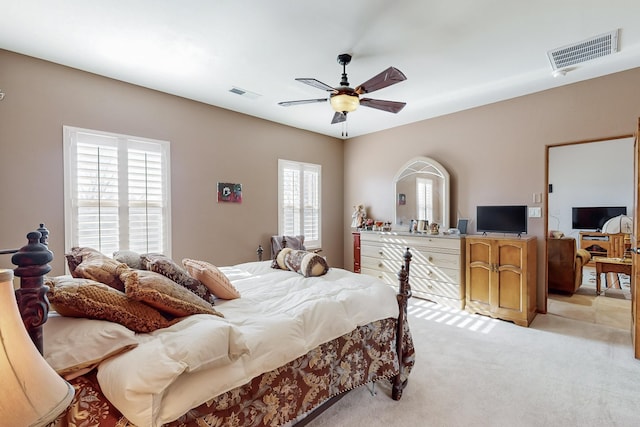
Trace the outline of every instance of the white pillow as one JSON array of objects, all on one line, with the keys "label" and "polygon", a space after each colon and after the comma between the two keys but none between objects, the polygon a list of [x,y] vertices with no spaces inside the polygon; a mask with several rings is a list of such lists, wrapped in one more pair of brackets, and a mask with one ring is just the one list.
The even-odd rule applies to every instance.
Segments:
[{"label": "white pillow", "polygon": [[45,359],[57,372],[67,380],[71,380],[93,369],[102,361],[131,349],[138,345],[134,332],[120,324],[102,320],[83,318],[65,317],[52,312],[43,326],[43,350]]}]

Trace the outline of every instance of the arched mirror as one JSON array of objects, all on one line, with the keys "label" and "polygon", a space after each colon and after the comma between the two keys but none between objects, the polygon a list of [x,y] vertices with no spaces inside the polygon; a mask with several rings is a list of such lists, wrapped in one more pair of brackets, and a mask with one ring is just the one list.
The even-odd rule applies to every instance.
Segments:
[{"label": "arched mirror", "polygon": [[436,222],[442,231],[449,228],[449,197],[450,179],[448,171],[438,162],[428,157],[416,157],[408,162],[399,170],[394,179],[395,191],[395,229],[409,228],[412,220],[427,220],[430,224]]}]

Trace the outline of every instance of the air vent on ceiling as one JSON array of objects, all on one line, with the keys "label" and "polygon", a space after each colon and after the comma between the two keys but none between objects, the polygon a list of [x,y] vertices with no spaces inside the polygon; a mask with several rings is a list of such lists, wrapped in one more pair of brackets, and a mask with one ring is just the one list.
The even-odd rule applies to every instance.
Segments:
[{"label": "air vent on ceiling", "polygon": [[262,95],[252,92],[236,87],[232,87],[229,91],[229,92],[245,97],[252,99],[256,99],[260,97]]},{"label": "air vent on ceiling", "polygon": [[570,66],[615,53],[618,49],[618,29],[608,33],[593,37],[589,39],[570,45],[565,46],[548,52],[549,59],[554,70],[565,68]]}]

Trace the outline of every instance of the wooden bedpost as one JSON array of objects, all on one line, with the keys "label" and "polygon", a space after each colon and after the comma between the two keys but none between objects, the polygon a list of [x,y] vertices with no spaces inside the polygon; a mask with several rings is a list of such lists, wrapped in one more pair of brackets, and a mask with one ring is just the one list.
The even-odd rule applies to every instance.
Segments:
[{"label": "wooden bedpost", "polygon": [[15,275],[20,277],[20,288],[15,291],[17,302],[25,327],[38,350],[43,354],[43,347],[42,326],[47,320],[49,305],[46,295],[48,287],[44,285],[44,277],[51,269],[48,263],[53,260],[53,253],[46,247],[49,231],[40,223],[40,228],[27,234],[28,244],[19,249],[12,257],[12,263],[18,266],[14,271]]},{"label": "wooden bedpost", "polygon": [[404,254],[405,263],[398,274],[399,282],[399,290],[397,296],[399,311],[396,334],[396,351],[398,356],[399,370],[397,375],[393,378],[392,385],[392,398],[399,401],[407,382],[402,380],[403,366],[403,350],[402,348],[404,340],[404,325],[407,320],[407,311],[408,301],[411,296],[411,288],[409,282],[409,272],[412,255],[408,247]]}]

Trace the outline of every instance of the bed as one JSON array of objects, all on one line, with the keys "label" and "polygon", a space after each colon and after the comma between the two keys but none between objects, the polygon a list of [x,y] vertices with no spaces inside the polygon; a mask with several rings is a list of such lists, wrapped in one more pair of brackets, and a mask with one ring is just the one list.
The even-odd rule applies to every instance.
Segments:
[{"label": "bed", "polygon": [[[391,399],[400,400],[414,362],[414,349],[406,317],[407,300],[410,296],[409,277],[410,254],[407,249],[404,265],[400,266],[398,292],[373,278],[332,267],[322,275],[307,277],[299,272],[274,268],[274,261],[256,261],[217,269],[241,296],[233,299],[216,299],[213,305],[216,315],[201,313],[175,317],[168,325],[146,332],[117,331],[121,348],[82,365],[76,370],[58,370],[76,390],[72,405],[55,422],[55,426],[261,426],[304,425],[350,390],[367,384],[385,381],[391,385]],[[60,283],[71,279],[65,276],[48,277],[50,257],[41,255],[47,250],[48,231],[42,226],[27,235],[29,243],[14,254],[15,274],[21,278],[21,287],[16,291],[19,307],[30,336],[50,363],[55,363],[55,354],[67,357],[77,349],[94,347],[78,341],[84,335],[96,338],[95,327],[118,328],[121,323],[77,316],[63,316],[50,309],[45,297],[47,286],[52,286],[49,296],[55,309],[60,303]],[[120,276],[128,279],[139,273],[134,269]]]}]

